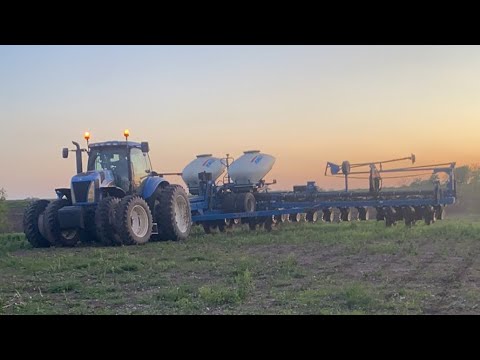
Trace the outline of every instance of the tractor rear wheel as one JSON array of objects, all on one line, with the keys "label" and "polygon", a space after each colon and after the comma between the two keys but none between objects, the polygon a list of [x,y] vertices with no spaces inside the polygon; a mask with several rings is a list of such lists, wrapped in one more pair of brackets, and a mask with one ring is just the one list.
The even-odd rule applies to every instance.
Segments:
[{"label": "tractor rear wheel", "polygon": [[189,236],[192,224],[190,203],[187,195],[184,189],[179,185],[167,185],[160,194],[160,202],[158,210],[157,222],[159,230],[166,239],[170,239],[175,241],[180,240],[186,240]]},{"label": "tractor rear wheel", "polygon": [[42,235],[43,230],[44,212],[49,203],[49,200],[37,200],[30,203],[26,208],[24,213],[23,222],[24,233],[25,233],[27,239],[32,246],[36,248],[45,247],[49,247],[50,243],[44,235]]},{"label": "tractor rear wheel", "polygon": [[116,212],[116,218],[115,227],[117,232],[120,236],[122,243],[126,245],[143,244],[149,241],[152,232],[153,222],[152,215],[149,206],[143,198],[133,195],[128,195],[123,198],[118,205]]},{"label": "tractor rear wheel", "polygon": [[58,218],[58,211],[65,206],[70,206],[71,202],[66,199],[56,199],[48,204],[45,210],[44,217],[45,231],[48,239],[51,245],[60,246],[72,247],[85,238],[85,231],[77,228],[65,229],[61,229]]},{"label": "tractor rear wheel", "polygon": [[102,244],[106,246],[121,245],[122,243],[121,239],[115,228],[116,210],[117,206],[120,202],[120,199],[115,197],[108,197],[101,200],[98,205],[95,214],[95,224],[97,237]]}]

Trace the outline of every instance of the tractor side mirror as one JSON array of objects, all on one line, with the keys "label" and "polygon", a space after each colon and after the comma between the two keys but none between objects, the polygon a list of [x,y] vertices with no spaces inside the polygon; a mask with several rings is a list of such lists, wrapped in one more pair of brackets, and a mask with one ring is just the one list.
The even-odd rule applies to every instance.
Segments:
[{"label": "tractor side mirror", "polygon": [[148,153],[149,151],[149,143],[147,142],[142,142],[141,145],[141,151],[144,153]]},{"label": "tractor side mirror", "polygon": [[69,151],[68,148],[63,148],[62,151],[62,157],[66,159],[67,158],[68,158]]}]

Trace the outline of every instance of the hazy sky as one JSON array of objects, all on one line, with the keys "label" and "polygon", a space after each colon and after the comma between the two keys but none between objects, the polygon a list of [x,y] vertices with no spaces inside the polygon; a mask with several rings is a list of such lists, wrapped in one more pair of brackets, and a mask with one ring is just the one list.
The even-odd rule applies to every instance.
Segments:
[{"label": "hazy sky", "polygon": [[5,188],[10,199],[28,197],[54,197],[54,187],[68,186],[75,169],[74,158],[61,159],[61,148],[81,139],[86,129],[92,133],[91,142],[120,139],[125,128],[130,130],[132,141],[149,141],[153,166],[158,171],[179,171],[199,153],[210,153],[219,156],[228,153],[238,158],[244,150],[257,149],[275,156],[278,160],[266,180],[277,179],[276,189],[289,189],[294,184],[315,180],[321,187],[342,187],[342,180],[323,177],[326,161],[371,161],[416,154],[418,165],[437,161],[455,161],[459,164],[480,163],[480,47],[476,46],[0,46],[0,120],[2,136],[0,143],[0,186]]}]

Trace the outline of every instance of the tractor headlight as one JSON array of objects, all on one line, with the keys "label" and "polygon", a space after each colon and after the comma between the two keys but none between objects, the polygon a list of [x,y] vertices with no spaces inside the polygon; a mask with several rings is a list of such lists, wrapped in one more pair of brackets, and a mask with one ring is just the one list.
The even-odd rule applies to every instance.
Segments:
[{"label": "tractor headlight", "polygon": [[92,181],[89,186],[89,188],[87,198],[87,202],[95,202],[95,185],[94,181]]}]

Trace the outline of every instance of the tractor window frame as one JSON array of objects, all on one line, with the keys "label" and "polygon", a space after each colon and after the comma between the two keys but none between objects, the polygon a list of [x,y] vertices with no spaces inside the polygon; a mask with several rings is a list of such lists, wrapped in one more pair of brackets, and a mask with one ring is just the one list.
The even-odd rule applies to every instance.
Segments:
[{"label": "tractor window frame", "polygon": [[[117,165],[123,159],[126,163],[127,157],[127,152],[125,148],[119,147],[104,147],[100,148],[91,150],[89,155],[87,167],[87,171],[92,171],[113,170],[111,165]],[[110,156],[111,163],[107,162],[108,166],[102,166],[101,157],[106,155]]]},{"label": "tractor window frame", "polygon": [[132,169],[132,181],[135,188],[139,187],[142,181],[148,174],[151,170],[149,159],[147,159],[148,154],[144,153],[138,148],[130,148],[130,158]]}]

